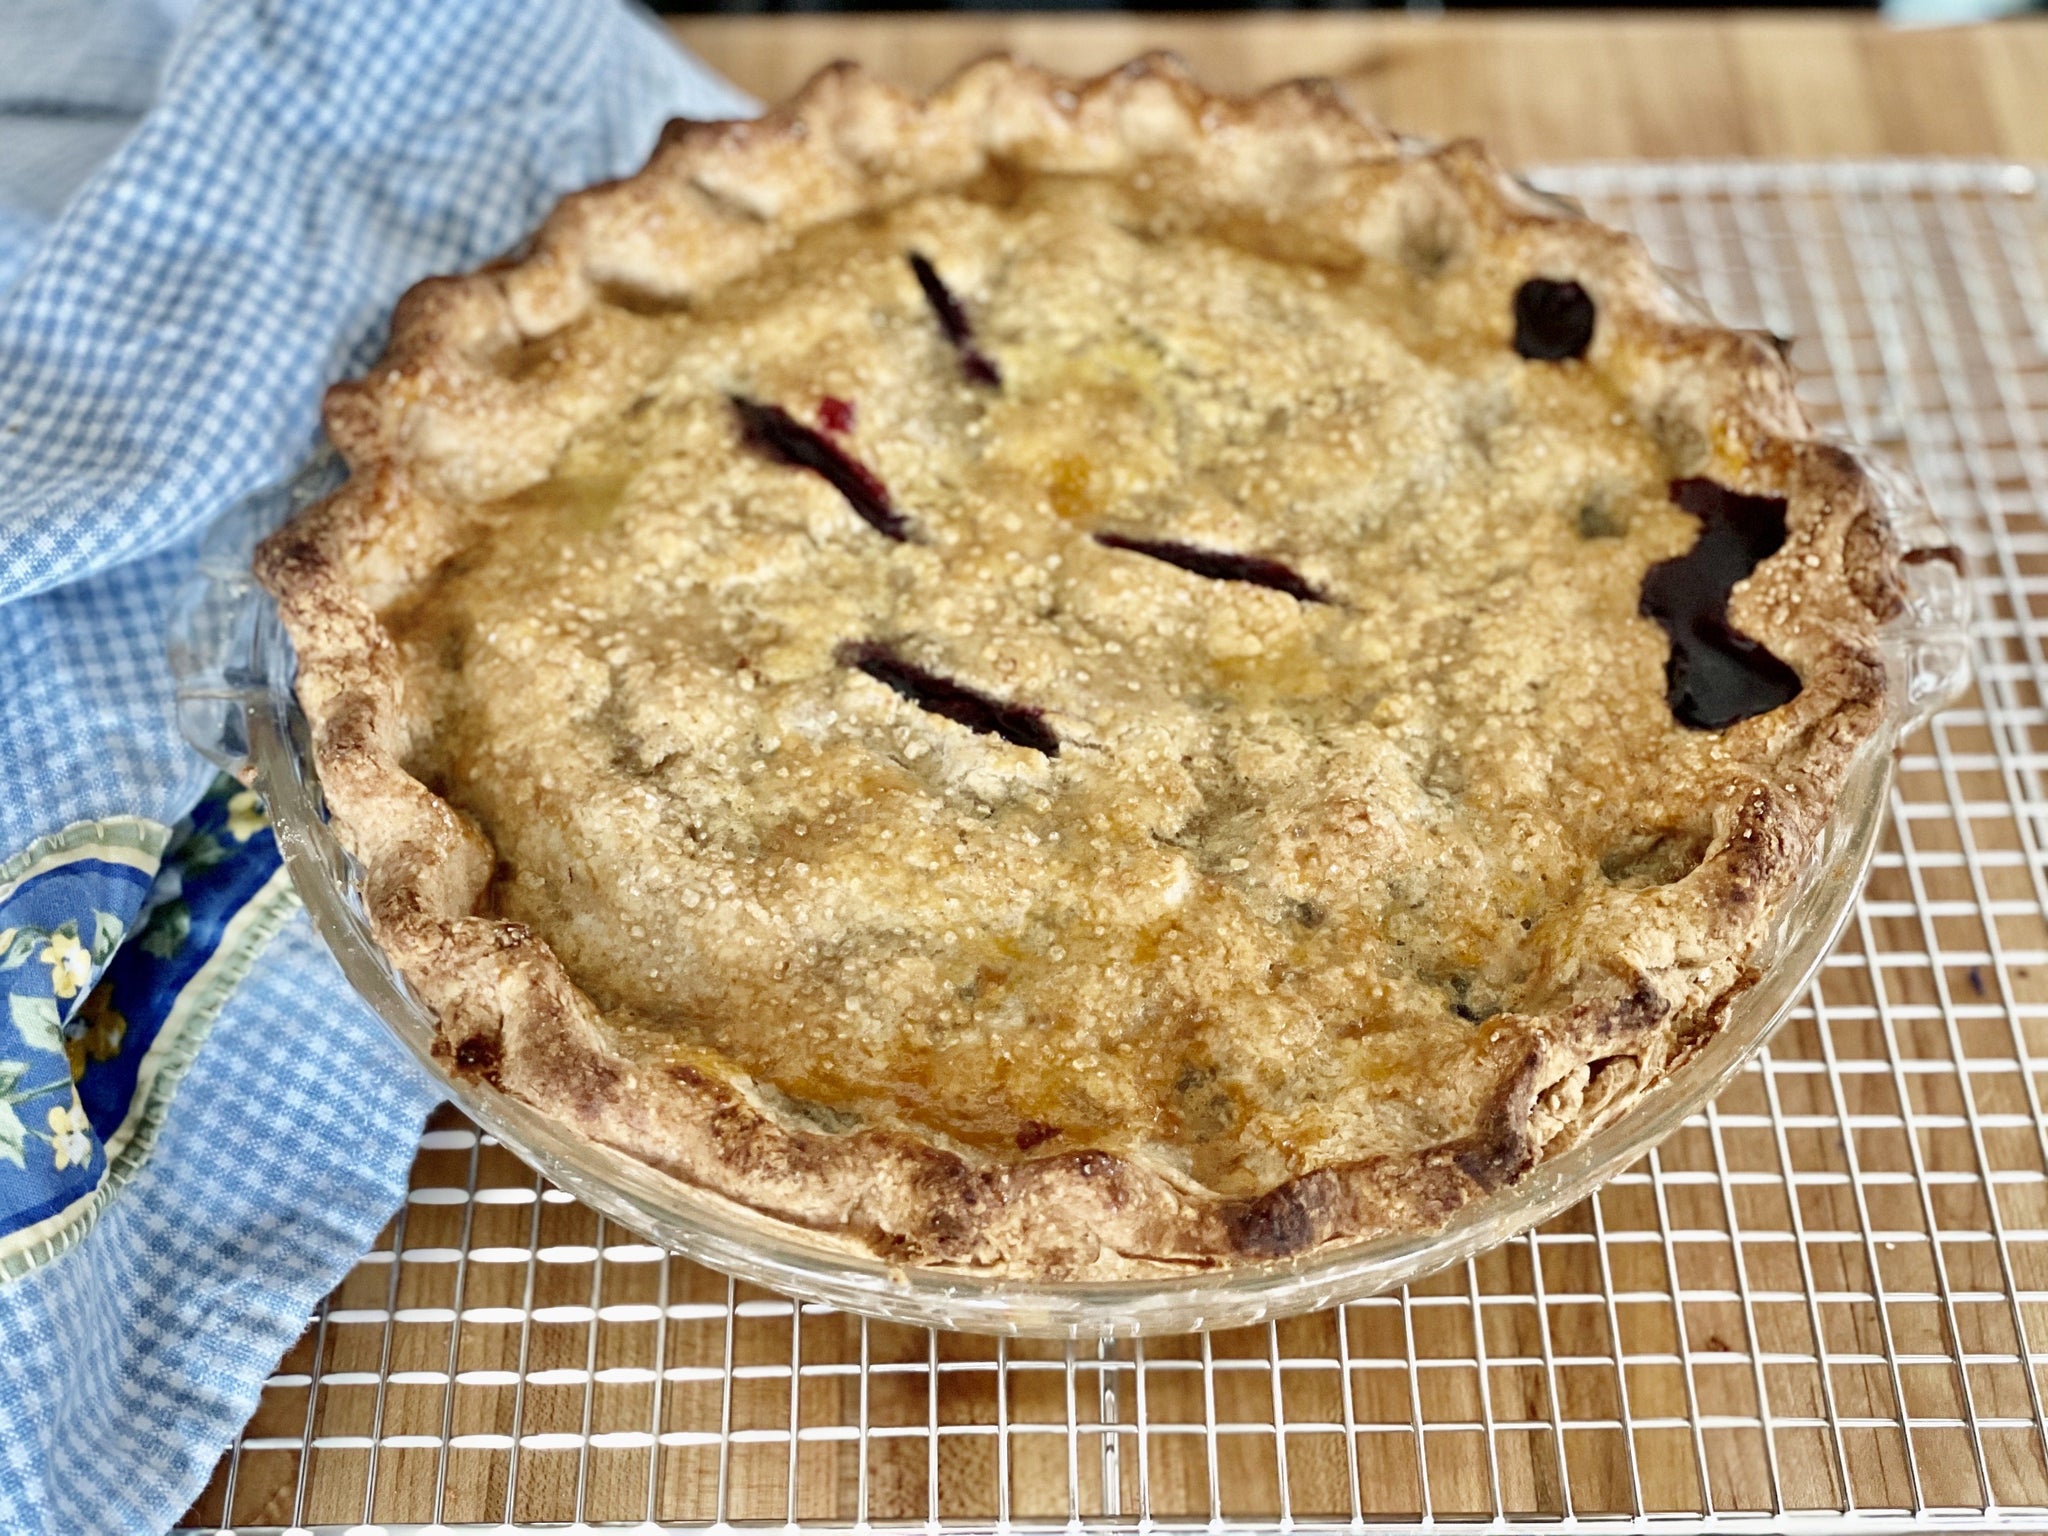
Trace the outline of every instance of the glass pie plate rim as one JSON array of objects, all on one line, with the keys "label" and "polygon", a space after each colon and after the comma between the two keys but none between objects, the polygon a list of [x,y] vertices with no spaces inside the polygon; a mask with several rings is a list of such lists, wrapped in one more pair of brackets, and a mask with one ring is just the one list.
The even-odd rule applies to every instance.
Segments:
[{"label": "glass pie plate rim", "polygon": [[313,923],[357,993],[474,1121],[562,1189],[665,1247],[735,1277],[796,1297],[895,1322],[1033,1337],[1105,1337],[1241,1326],[1380,1293],[1492,1247],[1573,1205],[1656,1144],[1701,1107],[1753,1056],[1805,991],[1852,912],[1879,840],[1900,740],[1967,684],[1969,591],[1952,546],[1912,481],[1880,458],[1856,448],[1903,548],[1935,556],[1905,562],[1906,604],[1881,637],[1895,683],[1893,712],[1853,761],[1808,878],[1775,919],[1756,982],[1735,1000],[1715,1037],[1610,1124],[1534,1167],[1513,1185],[1470,1202],[1437,1230],[1340,1244],[1292,1258],[1134,1280],[1056,1281],[887,1264],[668,1177],[482,1083],[452,1076],[431,1052],[435,1024],[370,936],[356,886],[358,872],[325,823],[304,723],[292,691],[294,660],[273,604],[249,576],[250,553],[263,534],[340,483],[339,460],[322,447],[292,477],[241,500],[212,526],[173,614],[169,648],[181,730],[200,751],[259,790],[269,808],[282,856]]}]

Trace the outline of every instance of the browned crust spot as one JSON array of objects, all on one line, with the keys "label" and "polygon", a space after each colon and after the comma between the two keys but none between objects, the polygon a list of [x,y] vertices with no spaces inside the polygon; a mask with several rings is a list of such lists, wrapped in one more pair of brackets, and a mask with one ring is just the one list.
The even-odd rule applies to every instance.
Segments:
[{"label": "browned crust spot", "polygon": [[[362,863],[372,931],[441,1022],[443,1061],[684,1182],[889,1260],[996,1272],[1102,1277],[1295,1256],[1328,1243],[1431,1228],[1612,1119],[1708,1037],[1752,977],[1747,947],[1807,868],[1852,756],[1883,721],[1888,684],[1874,647],[1875,625],[1899,609],[1899,554],[1868,481],[1849,456],[1814,442],[1772,341],[1698,325],[1677,311],[1638,244],[1527,195],[1475,145],[1407,149],[1326,82],[1293,82],[1245,99],[1204,92],[1173,59],[1153,55],[1091,81],[1065,80],[1003,57],[977,63],[921,102],[839,64],[759,122],[673,123],[640,174],[568,197],[516,258],[418,285],[396,306],[386,356],[368,376],[329,391],[325,425],[352,473],[342,489],[267,540],[255,563],[298,649],[300,695],[337,834]],[[356,569],[355,555],[395,527],[418,565],[444,558],[467,534],[460,509],[541,476],[574,424],[516,376],[518,354],[602,300],[668,309],[753,264],[796,229],[985,174],[1128,166],[1165,151],[1204,156],[1222,196],[1297,198],[1320,170],[1365,161],[1397,164],[1414,197],[1389,250],[1399,259],[1440,263],[1460,239],[1570,257],[1600,298],[1600,347],[1628,344],[1631,391],[1681,471],[1711,449],[1742,486],[1788,497],[1790,538],[1748,583],[1746,628],[1768,638],[1803,674],[1796,740],[1763,732],[1754,788],[1690,884],[1703,893],[1697,951],[1659,974],[1616,975],[1602,993],[1557,1016],[1488,1019],[1475,1131],[1410,1155],[1312,1170],[1250,1199],[1226,1199],[1143,1163],[1090,1149],[981,1161],[873,1126],[837,1136],[780,1118],[715,1062],[652,1074],[620,1055],[547,945],[519,926],[476,916],[494,857],[479,829],[403,770],[410,721],[375,607],[404,573]],[[1034,1122],[1016,1133],[1021,1155],[1059,1134]]]}]

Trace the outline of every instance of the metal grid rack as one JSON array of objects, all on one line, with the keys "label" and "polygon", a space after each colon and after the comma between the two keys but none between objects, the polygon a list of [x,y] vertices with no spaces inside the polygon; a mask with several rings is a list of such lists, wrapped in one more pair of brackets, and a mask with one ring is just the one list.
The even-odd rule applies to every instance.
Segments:
[{"label": "metal grid rack", "polygon": [[424,1135],[407,1208],[314,1317],[190,1517],[192,1528],[589,1524],[1267,1529],[1322,1528],[1837,1530],[2048,1527],[2048,1088],[2048,520],[2048,204],[2033,173],[2005,166],[1902,162],[1829,166],[1710,164],[1581,167],[1539,178],[1638,232],[1726,318],[1792,336],[1815,413],[1910,463],[1971,560],[1980,604],[1976,691],[1908,745],[1871,885],[1806,1002],[1718,1101],[1599,1194],[1541,1229],[1409,1290],[1278,1325],[1187,1339],[1061,1347],[926,1333],[791,1303],[666,1256],[554,1190],[450,1112]]}]

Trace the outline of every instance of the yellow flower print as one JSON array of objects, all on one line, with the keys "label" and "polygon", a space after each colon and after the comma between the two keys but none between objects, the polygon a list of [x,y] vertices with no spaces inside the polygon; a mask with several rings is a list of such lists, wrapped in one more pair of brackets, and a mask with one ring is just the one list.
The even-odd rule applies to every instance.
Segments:
[{"label": "yellow flower print", "polygon": [[39,956],[40,961],[51,966],[53,992],[58,999],[67,999],[75,995],[92,980],[92,956],[74,934],[59,930],[50,934],[47,945]]},{"label": "yellow flower print", "polygon": [[112,1006],[110,985],[104,982],[92,992],[81,1006],[79,1016],[87,1025],[82,1033],[66,1040],[65,1047],[74,1082],[82,1077],[88,1060],[104,1062],[118,1055],[125,1036],[127,1022],[124,1015]]},{"label": "yellow flower print", "polygon": [[68,1107],[53,1107],[48,1114],[54,1169],[61,1170],[69,1166],[83,1167],[91,1159],[92,1149],[89,1121],[74,1088]]},{"label": "yellow flower print", "polygon": [[267,817],[256,791],[244,789],[232,796],[227,803],[226,831],[239,843],[244,843],[267,826]]}]

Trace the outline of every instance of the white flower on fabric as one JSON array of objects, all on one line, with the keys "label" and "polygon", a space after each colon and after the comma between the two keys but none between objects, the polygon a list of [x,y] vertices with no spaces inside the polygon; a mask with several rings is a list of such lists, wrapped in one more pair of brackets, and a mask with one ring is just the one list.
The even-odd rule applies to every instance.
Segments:
[{"label": "white flower on fabric", "polygon": [[84,1167],[93,1155],[90,1123],[74,1088],[68,1107],[53,1107],[48,1114],[54,1169],[61,1170],[69,1166]]}]

